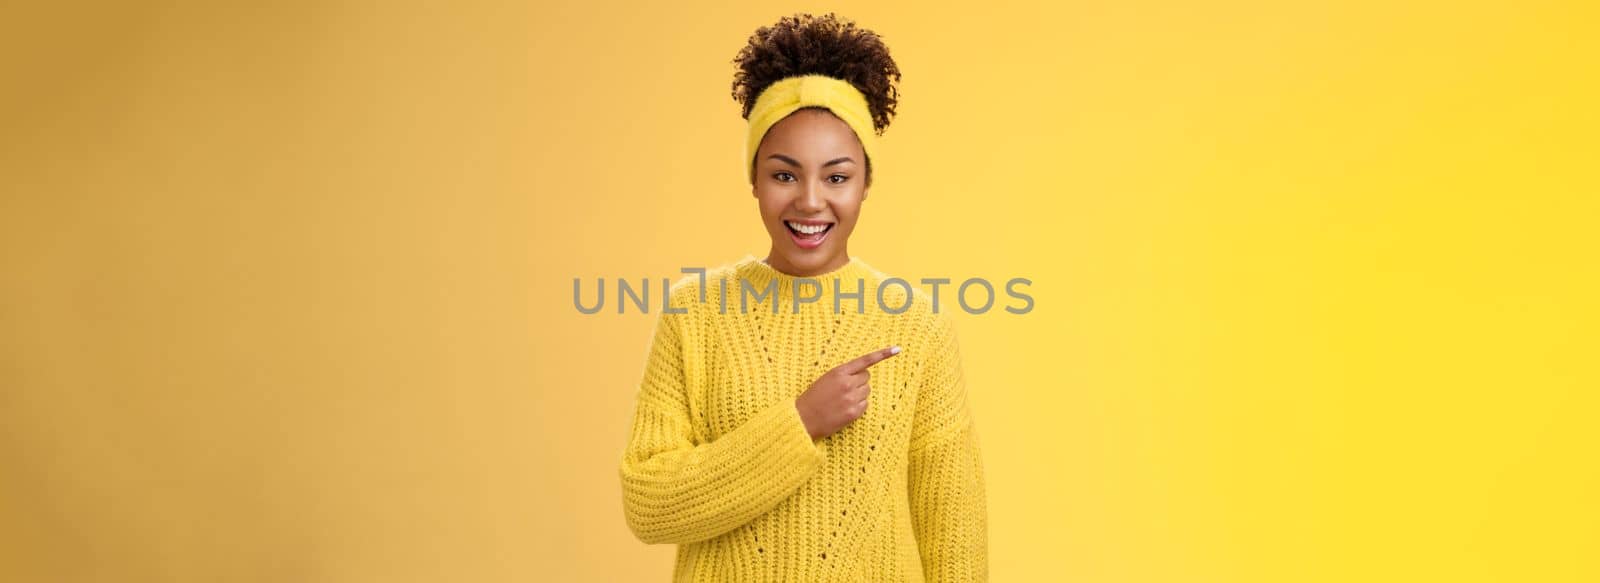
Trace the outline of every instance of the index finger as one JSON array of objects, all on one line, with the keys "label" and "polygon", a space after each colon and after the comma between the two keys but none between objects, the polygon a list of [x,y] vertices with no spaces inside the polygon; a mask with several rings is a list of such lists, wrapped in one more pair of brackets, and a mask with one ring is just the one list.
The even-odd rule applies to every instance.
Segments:
[{"label": "index finger", "polygon": [[857,373],[865,370],[869,367],[881,361],[901,352],[901,347],[897,346],[886,348],[873,351],[847,362],[839,367],[847,373]]}]

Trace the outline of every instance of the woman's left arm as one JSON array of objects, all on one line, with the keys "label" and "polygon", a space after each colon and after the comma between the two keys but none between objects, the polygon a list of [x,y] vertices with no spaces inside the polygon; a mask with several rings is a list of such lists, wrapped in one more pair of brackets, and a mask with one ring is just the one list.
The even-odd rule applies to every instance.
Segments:
[{"label": "woman's left arm", "polygon": [[937,314],[933,330],[934,341],[922,373],[910,447],[908,488],[914,529],[926,581],[988,581],[986,490],[980,444],[968,400],[958,347],[952,323],[947,315]]}]

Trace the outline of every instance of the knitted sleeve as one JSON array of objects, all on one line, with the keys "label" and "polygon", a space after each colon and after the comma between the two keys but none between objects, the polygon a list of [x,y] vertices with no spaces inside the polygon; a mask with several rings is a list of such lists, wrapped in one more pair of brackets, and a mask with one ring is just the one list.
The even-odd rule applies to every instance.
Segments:
[{"label": "knitted sleeve", "polygon": [[791,494],[821,466],[826,453],[812,441],[792,400],[783,399],[759,409],[740,426],[710,441],[700,440],[692,429],[685,370],[681,314],[663,314],[659,316],[637,396],[632,427],[619,468],[626,521],[633,533],[645,544],[694,542],[721,535],[767,512]]},{"label": "knitted sleeve", "polygon": [[934,326],[934,348],[924,366],[910,447],[908,487],[915,534],[926,581],[988,581],[986,493],[978,436],[968,403],[958,347],[952,323],[948,316],[940,314]]}]

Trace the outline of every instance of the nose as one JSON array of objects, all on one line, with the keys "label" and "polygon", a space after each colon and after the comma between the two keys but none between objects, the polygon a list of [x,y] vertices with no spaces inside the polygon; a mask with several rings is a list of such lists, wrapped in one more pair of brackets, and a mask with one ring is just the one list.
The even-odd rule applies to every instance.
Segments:
[{"label": "nose", "polygon": [[794,203],[795,208],[799,211],[807,213],[814,213],[825,209],[826,203],[823,197],[819,186],[812,183],[808,183],[797,198]]}]

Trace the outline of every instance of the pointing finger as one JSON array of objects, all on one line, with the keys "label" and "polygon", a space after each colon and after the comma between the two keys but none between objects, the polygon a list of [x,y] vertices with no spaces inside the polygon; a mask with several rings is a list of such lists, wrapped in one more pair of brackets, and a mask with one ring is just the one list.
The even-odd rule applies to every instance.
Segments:
[{"label": "pointing finger", "polygon": [[901,352],[903,350],[898,346],[893,346],[888,348],[876,350],[868,353],[862,356],[847,362],[839,368],[847,372],[852,374],[861,372],[883,360]]}]

